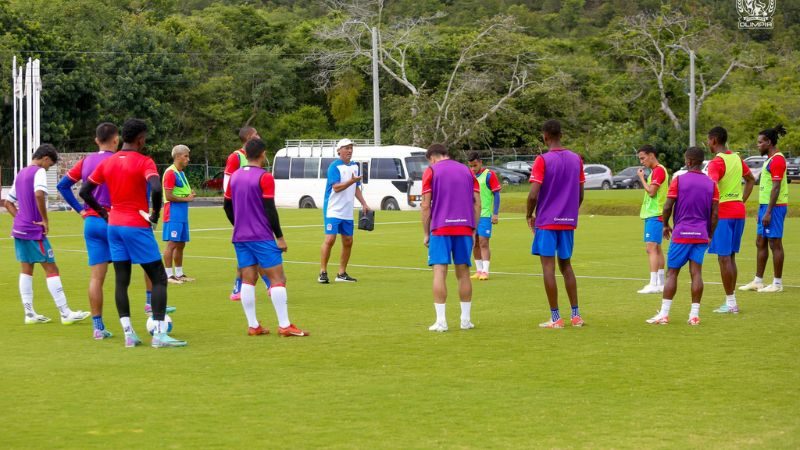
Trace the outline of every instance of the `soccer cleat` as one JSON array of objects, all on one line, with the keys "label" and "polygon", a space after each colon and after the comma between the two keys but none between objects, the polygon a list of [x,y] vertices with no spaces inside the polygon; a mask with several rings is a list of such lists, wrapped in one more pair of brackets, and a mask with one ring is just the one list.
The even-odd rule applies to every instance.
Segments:
[{"label": "soccer cleat", "polygon": [[751,282],[745,285],[739,287],[739,290],[746,291],[758,291],[763,288],[764,288],[764,283],[760,282],[751,281]]},{"label": "soccer cleat", "polygon": [[93,338],[96,340],[101,340],[113,337],[113,334],[109,331],[105,329],[101,330],[97,329],[93,329]]},{"label": "soccer cleat", "polygon": [[230,293],[230,300],[233,301],[240,301],[241,297],[241,296],[240,292]]},{"label": "soccer cleat", "polygon": [[462,320],[460,326],[461,329],[464,330],[472,329],[475,327],[473,323],[470,322],[472,321],[466,320]]},{"label": "soccer cleat", "polygon": [[[146,315],[152,315],[152,308],[151,304],[145,304],[144,311]],[[168,314],[175,312],[176,308],[177,307],[171,306],[166,306],[165,313]]]},{"label": "soccer cleat", "polygon": [[478,277],[479,282],[480,281],[484,281],[489,280],[489,276],[488,273],[484,272],[481,272]]},{"label": "soccer cleat", "polygon": [[51,319],[43,315],[39,314],[26,314],[24,321],[25,324],[40,324],[47,323],[51,321]]},{"label": "soccer cleat", "polygon": [[180,275],[182,276],[176,277],[176,278],[183,283],[196,281],[196,279],[188,276],[184,274]]},{"label": "soccer cleat", "polygon": [[757,292],[762,293],[773,293],[782,292],[783,290],[783,286],[781,285],[771,284],[757,290]]},{"label": "soccer cleat", "polygon": [[584,322],[582,318],[578,315],[579,316],[573,316],[571,319],[571,325],[574,327],[580,327],[584,326]]},{"label": "soccer cleat", "polygon": [[350,276],[345,272],[344,273],[338,274],[337,275],[335,279],[336,282],[357,282],[357,279],[354,278]]},{"label": "soccer cleat", "polygon": [[429,331],[441,332],[445,332],[448,331],[448,326],[446,322],[438,322],[438,321],[429,327]]},{"label": "soccer cleat", "polygon": [[175,275],[168,277],[167,281],[171,284],[183,284],[183,281],[174,276]]},{"label": "soccer cleat", "polygon": [[279,334],[284,337],[290,337],[294,336],[301,337],[309,336],[311,334],[305,331],[298,328],[293,324],[291,324],[287,327],[279,327]]},{"label": "soccer cleat", "polygon": [[65,325],[70,325],[81,321],[85,319],[90,316],[91,313],[77,310],[72,312],[66,316],[61,316],[61,323]]},{"label": "soccer cleat", "polygon": [[718,308],[712,311],[715,313],[726,314],[738,314],[739,310],[738,305],[736,306],[730,307],[726,304],[723,304]]},{"label": "soccer cleat", "polygon": [[258,327],[248,327],[248,335],[250,336],[265,335],[269,334],[269,330],[267,328],[263,328],[260,323],[259,323]]},{"label": "soccer cleat", "polygon": [[323,284],[328,284],[329,282],[329,280],[327,272],[323,271],[319,273],[318,279],[318,283]]},{"label": "soccer cleat", "polygon": [[541,329],[542,328],[560,329],[564,328],[564,322],[563,318],[559,318],[558,320],[554,322],[555,321],[550,320],[546,322],[538,324]]},{"label": "soccer cleat", "polygon": [[175,339],[169,336],[165,333],[158,333],[153,336],[151,343],[151,347],[156,348],[181,347],[188,345],[186,341]]},{"label": "soccer cleat", "polygon": [[479,271],[470,276],[470,279],[479,279],[481,272]]},{"label": "soccer cleat", "polygon": [[138,346],[142,344],[142,342],[139,338],[137,334],[135,332],[131,332],[129,333],[125,333],[125,346],[126,348],[130,348]]},{"label": "soccer cleat", "polygon": [[692,326],[696,326],[700,325],[700,318],[698,317],[690,317],[687,322],[688,324]]},{"label": "soccer cleat", "polygon": [[642,294],[654,294],[663,292],[663,287],[660,287],[656,285],[647,284],[649,285],[646,285],[641,289],[637,291],[637,293]]},{"label": "soccer cleat", "polygon": [[669,316],[663,316],[659,313],[653,317],[649,319],[646,320],[646,323],[650,324],[665,325],[669,323]]}]

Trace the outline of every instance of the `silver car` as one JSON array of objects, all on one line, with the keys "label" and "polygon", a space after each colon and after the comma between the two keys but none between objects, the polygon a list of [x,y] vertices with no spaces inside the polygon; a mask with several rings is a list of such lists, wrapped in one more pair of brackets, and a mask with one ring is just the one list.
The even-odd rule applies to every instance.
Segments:
[{"label": "silver car", "polygon": [[584,186],[587,189],[601,189],[606,190],[611,189],[613,182],[613,176],[610,168],[601,164],[584,164],[585,183]]},{"label": "silver car", "polygon": [[745,159],[744,158],[744,162],[750,170],[757,183],[759,182],[761,171],[762,173],[764,162],[768,159],[764,156],[752,156]]}]

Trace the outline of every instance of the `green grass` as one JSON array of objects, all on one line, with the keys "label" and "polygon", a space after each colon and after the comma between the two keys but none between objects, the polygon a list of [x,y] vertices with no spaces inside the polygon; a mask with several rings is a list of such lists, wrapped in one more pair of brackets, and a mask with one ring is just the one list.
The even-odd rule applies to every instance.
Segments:
[{"label": "green grass", "polygon": [[[0,344],[0,448],[273,448],[286,445],[302,448],[677,448],[798,448],[800,444],[800,401],[797,394],[800,346],[795,318],[800,314],[800,276],[796,273],[800,219],[787,220],[785,284],[793,286],[780,294],[740,293],[741,315],[721,317],[710,313],[723,299],[716,261],[708,257],[704,272],[706,285],[701,327],[690,327],[683,322],[689,311],[688,274],[682,274],[670,326],[653,327],[643,322],[657,310],[661,299],[634,293],[647,281],[646,259],[640,240],[642,223],[635,217],[581,217],[574,258],[583,314],[588,324],[584,329],[540,330],[535,325],[548,316],[538,260],[529,254],[531,236],[520,214],[504,214],[492,240],[492,280],[475,284],[473,320],[478,328],[464,333],[457,329],[458,311],[454,279],[450,276],[450,333],[437,334],[426,331],[434,317],[418,213],[378,213],[379,222],[410,222],[378,225],[373,233],[359,232],[349,272],[360,279],[356,285],[316,284],[321,230],[318,210],[281,210],[289,249],[286,266],[292,321],[312,332],[311,338],[248,337],[241,306],[227,299],[235,265],[226,222],[220,209],[192,209],[192,229],[223,228],[218,231],[194,231],[187,249],[186,271],[199,281],[169,288],[169,303],[176,306],[174,336],[190,341],[186,349],[123,348],[113,300],[113,274],[106,284],[106,323],[117,336],[101,343],[91,339],[91,324],[23,326],[11,240],[0,240],[5,269],[0,276]],[[87,266],[78,220],[74,213],[51,214],[51,237],[71,306],[86,308]],[[749,280],[754,271],[753,220],[749,220],[740,261],[740,281]],[[37,311],[55,317],[56,312],[38,268],[34,284]],[[132,292],[135,326],[144,334],[143,289],[138,270]],[[275,332],[275,317],[263,288],[259,286],[259,318]],[[3,234],[8,236],[8,216],[2,216]]]}]

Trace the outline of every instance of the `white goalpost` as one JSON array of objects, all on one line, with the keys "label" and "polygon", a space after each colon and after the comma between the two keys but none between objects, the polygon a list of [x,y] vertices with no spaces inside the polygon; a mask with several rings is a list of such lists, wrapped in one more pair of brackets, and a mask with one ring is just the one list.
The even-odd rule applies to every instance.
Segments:
[{"label": "white goalpost", "polygon": [[14,175],[30,163],[33,152],[40,145],[41,105],[41,95],[42,85],[40,75],[40,61],[30,59],[23,65],[17,66],[17,59],[14,55],[12,62],[13,110],[13,151]]}]

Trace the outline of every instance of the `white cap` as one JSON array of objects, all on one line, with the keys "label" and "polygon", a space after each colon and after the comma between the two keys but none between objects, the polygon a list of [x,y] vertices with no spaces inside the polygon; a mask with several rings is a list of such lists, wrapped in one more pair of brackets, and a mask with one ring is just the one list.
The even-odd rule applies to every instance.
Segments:
[{"label": "white cap", "polygon": [[353,146],[353,142],[349,139],[345,138],[338,141],[336,148],[337,151],[343,147],[349,146]]}]

